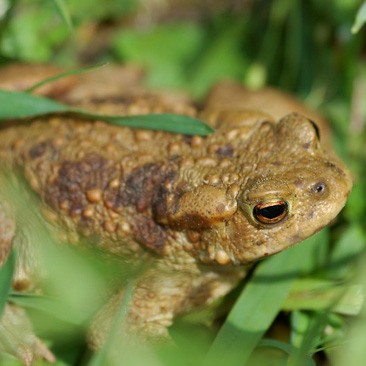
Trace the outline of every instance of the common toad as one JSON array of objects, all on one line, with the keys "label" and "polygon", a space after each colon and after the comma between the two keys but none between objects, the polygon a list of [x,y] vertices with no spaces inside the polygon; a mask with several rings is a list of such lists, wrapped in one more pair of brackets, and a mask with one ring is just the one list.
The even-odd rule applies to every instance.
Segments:
[{"label": "common toad", "polygon": [[[59,99],[104,114],[178,113],[198,117],[215,128],[216,133],[203,137],[118,127],[100,121],[94,122],[68,116],[55,116],[38,118],[30,123],[3,127],[0,132],[0,159],[2,164],[20,168],[31,187],[40,197],[47,219],[73,236],[76,243],[87,237],[93,237],[93,243],[100,249],[115,256],[136,258],[147,255],[155,264],[139,278],[128,314],[128,323],[133,331],[148,338],[165,337],[174,317],[210,303],[230,291],[246,273],[246,265],[297,244],[323,228],[337,215],[344,205],[351,188],[350,174],[338,157],[322,144],[317,123],[322,134],[326,128],[320,117],[290,97],[277,91],[249,92],[237,84],[225,83],[215,87],[201,108],[181,95],[144,92],[136,80],[135,87],[103,94],[96,85],[115,83],[112,75],[98,82],[91,76],[83,76],[52,94]],[[102,344],[123,294],[123,290],[113,296],[96,318],[90,332],[90,342],[96,348]],[[0,265],[4,262],[12,246],[17,226],[3,204],[0,208]],[[46,350],[34,341],[36,351],[50,358]],[[75,89],[83,94],[83,87],[88,98],[75,97]],[[31,363],[32,356],[21,356],[26,362]],[[15,284],[25,278],[15,278]],[[17,84],[10,81],[9,88]],[[98,92],[94,96],[92,85]]]}]

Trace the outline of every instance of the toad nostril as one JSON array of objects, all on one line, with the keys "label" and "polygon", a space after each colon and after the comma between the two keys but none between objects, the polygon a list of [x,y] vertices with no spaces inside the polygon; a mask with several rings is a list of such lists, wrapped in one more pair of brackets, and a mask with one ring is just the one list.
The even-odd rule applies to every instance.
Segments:
[{"label": "toad nostril", "polygon": [[326,191],[327,187],[326,183],[324,182],[319,182],[315,184],[314,184],[312,188],[312,190],[313,192],[318,194],[322,194]]}]

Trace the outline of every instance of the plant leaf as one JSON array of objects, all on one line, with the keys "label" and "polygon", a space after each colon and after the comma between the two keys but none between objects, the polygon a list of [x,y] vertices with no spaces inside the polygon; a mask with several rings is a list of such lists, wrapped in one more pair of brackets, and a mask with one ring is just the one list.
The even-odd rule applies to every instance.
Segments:
[{"label": "plant leaf", "polygon": [[129,281],[126,287],[122,302],[115,317],[112,328],[108,334],[107,339],[102,348],[95,353],[88,365],[89,366],[104,366],[114,347],[113,347],[116,341],[118,333],[121,328],[126,320],[128,308],[133,295],[134,288],[135,284],[134,281]]},{"label": "plant leaf", "polygon": [[350,286],[340,285],[335,282],[318,279],[297,279],[289,295],[286,299],[283,305],[283,309],[288,311],[295,310],[320,310],[328,308],[332,306],[332,311],[347,315],[356,315],[360,312],[363,302],[365,296],[365,292],[362,285],[354,285]]},{"label": "plant leaf", "polygon": [[14,249],[8,257],[4,265],[0,269],[0,319],[1,319],[7,300],[9,292],[11,289],[12,281],[16,263],[16,255]]},{"label": "plant leaf", "polygon": [[109,116],[96,114],[80,109],[67,106],[49,99],[28,94],[29,93],[0,90],[0,120],[34,117],[52,113],[73,113],[87,117],[96,120],[101,120],[121,126],[157,130],[163,130],[169,132],[186,134],[191,135],[206,135],[215,131],[210,127],[198,119],[187,116],[175,114],[155,114],[127,116]]},{"label": "plant leaf", "polygon": [[34,96],[27,93],[3,90],[0,90],[0,120],[9,119],[13,119],[31,117],[39,116],[45,114],[60,112],[68,112],[70,108],[65,105],[43,97]]},{"label": "plant leaf", "polygon": [[215,131],[203,122],[195,118],[187,116],[175,114],[154,114],[130,116],[114,116],[98,115],[78,110],[77,113],[93,119],[99,119],[121,126],[145,129],[160,130],[168,132],[178,133],[190,135],[206,135]]},{"label": "plant leaf", "polygon": [[327,316],[327,311],[323,311],[312,315],[309,322],[306,330],[302,338],[301,343],[299,348],[296,348],[296,350],[289,361],[287,366],[308,366],[307,358],[309,354],[312,351],[321,335],[322,330],[326,324]]},{"label": "plant leaf", "polygon": [[357,14],[353,26],[352,24],[351,32],[354,34],[358,32],[364,24],[366,21],[366,1],[364,1]]},{"label": "plant leaf", "polygon": [[73,26],[72,22],[71,17],[66,4],[64,0],[53,0],[54,3],[62,19],[63,19],[70,31],[71,32],[73,32]]},{"label": "plant leaf", "polygon": [[[365,250],[366,244],[366,236],[362,226],[360,224],[354,223],[354,224],[346,228],[341,234],[335,242],[331,253],[330,253],[327,265],[330,276],[334,279],[340,279],[344,278],[354,270],[354,260],[360,257],[360,254]],[[363,201],[363,198],[359,199]]]},{"label": "plant leaf", "polygon": [[259,264],[254,273],[250,281],[244,289],[233,308],[213,343],[206,357],[204,366],[221,365],[226,364],[234,366],[239,365],[244,365],[262,337],[265,332],[272,323],[278,313],[300,270],[300,265],[304,251],[299,247],[294,247]]},{"label": "plant leaf", "polygon": [[103,64],[95,65],[93,66],[80,69],[73,70],[61,73],[43,80],[35,84],[26,90],[27,94],[32,92],[38,88],[48,83],[70,76],[80,74],[86,72],[92,71],[96,69],[101,68],[107,65],[109,63],[101,63]]},{"label": "plant leaf", "polygon": [[60,301],[49,296],[42,295],[38,295],[26,293],[21,293],[13,291],[10,294],[9,301],[17,305],[19,305],[25,308],[30,308],[39,310],[49,314],[55,318],[71,323],[75,325],[80,326],[84,325],[90,315],[80,310],[73,309],[69,308],[71,307],[64,304],[63,305]]},{"label": "plant leaf", "polygon": [[[297,351],[297,349],[290,344],[282,342],[277,340],[271,339],[263,339],[259,342],[258,347],[262,347],[273,348],[278,349],[286,353],[290,356],[293,356]],[[303,362],[304,360],[304,366],[316,366],[315,362],[311,357],[307,356],[308,357],[304,357]]]}]

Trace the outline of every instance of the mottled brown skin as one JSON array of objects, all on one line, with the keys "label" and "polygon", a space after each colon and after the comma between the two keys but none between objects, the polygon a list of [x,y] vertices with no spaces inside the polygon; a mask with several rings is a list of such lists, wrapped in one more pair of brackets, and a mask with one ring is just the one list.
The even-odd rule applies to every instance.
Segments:
[{"label": "mottled brown skin", "polygon": [[[133,258],[150,258],[155,264],[142,275],[138,282],[128,316],[129,328],[149,338],[165,337],[174,316],[210,303],[233,288],[245,274],[245,265],[288,248],[314,234],[330,222],[343,207],[351,188],[351,180],[347,169],[337,157],[322,146],[314,126],[305,115],[291,112],[293,101],[282,94],[274,108],[260,111],[244,98],[240,109],[237,92],[234,104],[226,108],[222,91],[217,87],[202,108],[198,109],[185,98],[140,92],[131,95],[122,91],[118,97],[86,101],[77,105],[106,114],[179,113],[199,117],[214,127],[217,132],[206,137],[182,135],[118,127],[101,122],[84,121],[76,117],[56,116],[38,119],[29,124],[5,128],[0,131],[0,161],[7,166],[20,167],[31,187],[40,196],[47,220],[71,233],[75,243],[86,237],[93,237],[93,244],[111,254]],[[90,332],[90,342],[97,347],[102,344],[123,293],[122,288],[98,315]],[[254,206],[277,201],[287,201],[288,214],[277,224],[263,224],[253,216]],[[8,219],[0,222],[0,257],[3,261],[10,248],[14,224],[1,206],[0,214]],[[277,115],[282,97],[285,106],[281,118]],[[317,115],[309,112],[315,123]],[[267,89],[264,98],[270,99]],[[245,90],[232,85],[235,90]]]}]

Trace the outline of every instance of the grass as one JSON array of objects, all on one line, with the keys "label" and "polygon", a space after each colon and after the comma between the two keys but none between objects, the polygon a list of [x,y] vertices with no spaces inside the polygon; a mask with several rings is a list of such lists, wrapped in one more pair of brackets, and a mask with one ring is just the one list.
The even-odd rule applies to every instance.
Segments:
[{"label": "grass", "polygon": [[297,276],[299,276],[302,270],[300,263],[303,256],[311,254],[311,246],[305,246],[305,253],[302,247],[292,248],[266,261],[261,265],[257,267],[250,281],[242,292],[216,337],[205,359],[204,366],[213,365],[222,365],[226,363],[233,365],[245,364],[256,347],[278,314],[284,301],[291,289]]},{"label": "grass", "polygon": [[7,259],[5,264],[0,268],[0,318],[2,317],[5,307],[7,299],[7,297],[10,292],[15,268],[15,252],[12,252]]},{"label": "grass", "polygon": [[[159,21],[154,12],[165,12],[164,8],[152,10],[147,2],[143,8],[137,0],[124,2],[74,1],[55,1],[58,10],[51,4],[9,1],[0,26],[0,65],[13,62],[53,62],[78,71],[83,63],[131,62],[147,69],[147,85],[156,88],[173,88],[187,91],[199,100],[216,80],[228,76],[254,88],[269,84],[291,92],[328,116],[335,132],[335,148],[353,172],[354,188],[344,211],[330,227],[297,247],[261,262],[236,292],[232,293],[215,306],[184,317],[173,326],[171,332],[178,346],[147,349],[128,349],[115,345],[116,340],[112,333],[105,348],[93,356],[85,352],[85,331],[89,319],[101,303],[99,295],[105,283],[105,273],[111,271],[97,258],[69,249],[60,249],[37,215],[36,201],[22,208],[22,226],[33,242],[38,243],[52,278],[43,296],[8,292],[15,253],[0,270],[0,314],[7,299],[28,309],[37,331],[58,357],[58,366],[79,366],[120,365],[122,360],[124,365],[255,365],[264,364],[293,366],[314,364],[338,366],[361,365],[366,356],[364,347],[366,326],[364,299],[366,273],[364,269],[366,238],[366,152],[364,144],[366,137],[365,121],[366,117],[365,92],[366,74],[364,41],[365,3],[356,0],[344,1],[288,0],[256,1],[247,9],[234,11],[206,9],[203,18],[197,8],[192,10],[194,17],[171,22]],[[42,113],[51,112],[49,102],[34,96],[1,92],[0,113],[19,111],[9,104],[9,97],[18,105],[20,98],[25,98],[32,109],[41,101]],[[8,355],[0,354],[0,365],[20,364]],[[121,323],[128,303],[127,295],[115,324]],[[106,349],[122,349],[117,358],[109,358]],[[188,126],[188,130],[174,132],[198,134]],[[133,280],[126,288],[133,293]],[[107,37],[99,42],[99,32]],[[168,115],[166,126],[171,125]]]},{"label": "grass", "polygon": [[129,116],[114,116],[95,114],[79,108],[74,108],[46,98],[36,96],[23,92],[0,90],[0,105],[2,105],[0,113],[0,121],[15,119],[26,118],[56,113],[70,113],[84,117],[90,120],[101,120],[121,126],[159,130],[164,130],[169,132],[186,134],[191,135],[206,135],[215,131],[212,128],[203,122],[195,118],[177,114],[156,114]]}]

